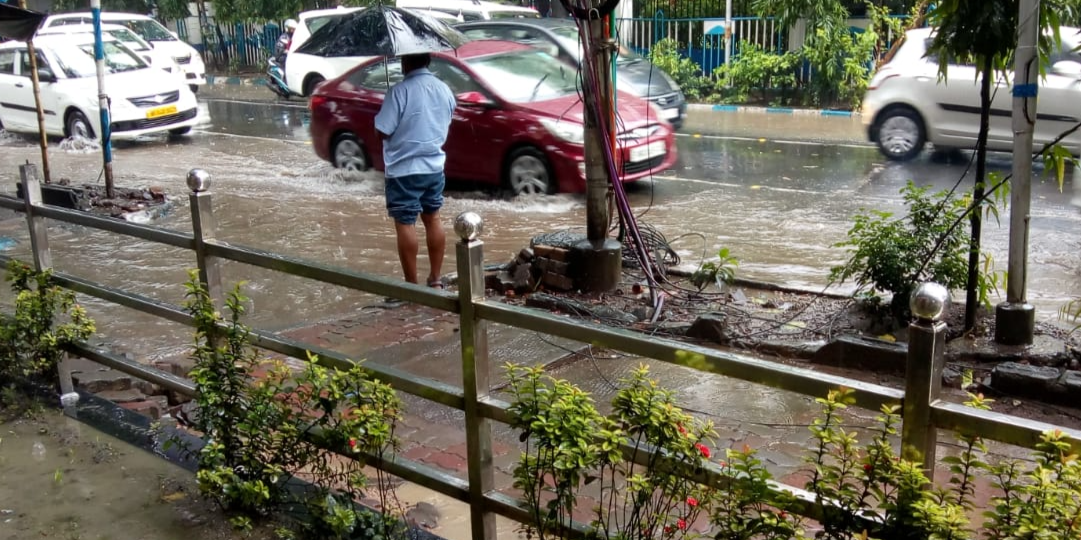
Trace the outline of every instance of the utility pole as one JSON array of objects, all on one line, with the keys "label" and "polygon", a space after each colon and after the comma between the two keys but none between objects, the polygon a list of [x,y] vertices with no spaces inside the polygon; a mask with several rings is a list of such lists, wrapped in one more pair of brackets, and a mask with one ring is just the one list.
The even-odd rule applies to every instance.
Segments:
[{"label": "utility pole", "polygon": [[[584,55],[590,56],[591,62],[583,63],[583,70],[588,65],[592,67],[593,73],[584,73],[585,88],[584,97],[586,111],[584,136],[587,207],[587,240],[576,247],[581,256],[582,272],[578,281],[583,289],[596,292],[612,290],[618,285],[621,277],[622,247],[618,241],[608,238],[609,214],[608,209],[609,173],[606,158],[605,139],[602,129],[614,127],[612,75],[612,58],[617,46],[614,37],[605,36],[606,22],[602,17],[581,21],[581,37]],[[600,0],[585,0],[591,11],[600,5]],[[609,133],[608,140],[615,141],[614,134]]]},{"label": "utility pole", "polygon": [[1014,135],[1010,217],[1007,292],[1006,301],[996,306],[995,342],[1007,345],[1032,345],[1034,337],[1035,308],[1026,301],[1027,261],[1029,236],[1034,123],[1036,118],[1039,66],[1037,43],[1039,32],[1039,0],[1020,0],[1018,43],[1015,55],[1015,73],[1013,91],[1013,110],[1012,115]]},{"label": "utility pole", "polygon": [[[44,112],[40,97],[40,84],[38,72],[36,48],[35,50],[32,37],[26,41],[27,45],[27,51],[31,68],[31,74],[32,90],[35,102],[39,132],[39,145],[42,158],[42,172],[45,185],[51,183],[50,170],[48,158],[47,144],[47,138],[44,123]],[[26,0],[19,0],[19,7],[22,9],[27,9]]]},{"label": "utility pole", "polygon": [[103,173],[107,198],[111,199],[115,197],[115,191],[113,177],[111,142],[111,122],[108,97],[105,91],[104,75],[105,71],[104,64],[104,50],[101,27],[101,0],[91,0],[91,7],[94,38],[94,54],[96,69],[100,123],[100,137],[103,154]]}]

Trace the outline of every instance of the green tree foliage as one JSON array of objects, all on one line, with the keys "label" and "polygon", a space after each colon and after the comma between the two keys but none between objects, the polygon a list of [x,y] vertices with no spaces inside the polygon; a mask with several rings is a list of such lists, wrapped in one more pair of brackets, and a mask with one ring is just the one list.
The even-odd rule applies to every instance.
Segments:
[{"label": "green tree foliage", "polygon": [[714,88],[714,82],[702,73],[701,67],[694,61],[681,55],[678,42],[672,39],[666,38],[654,44],[649,53],[649,59],[653,64],[673,78],[680,87],[687,98],[692,101],[704,100],[712,96]]}]

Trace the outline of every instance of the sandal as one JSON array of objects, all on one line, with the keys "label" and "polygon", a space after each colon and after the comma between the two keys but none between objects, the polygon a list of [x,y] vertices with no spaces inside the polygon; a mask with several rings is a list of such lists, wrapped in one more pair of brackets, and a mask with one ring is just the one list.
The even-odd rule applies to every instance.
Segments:
[{"label": "sandal", "polygon": [[444,290],[446,289],[446,284],[442,277],[433,280],[429,280],[427,284],[428,287]]}]

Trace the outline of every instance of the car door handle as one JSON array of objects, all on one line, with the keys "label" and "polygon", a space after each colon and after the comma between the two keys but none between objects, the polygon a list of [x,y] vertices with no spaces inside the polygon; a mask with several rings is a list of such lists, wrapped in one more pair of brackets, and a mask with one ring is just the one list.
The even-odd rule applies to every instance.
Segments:
[{"label": "car door handle", "polygon": [[23,88],[24,87],[23,83],[17,83],[16,82],[15,87],[19,88]]}]

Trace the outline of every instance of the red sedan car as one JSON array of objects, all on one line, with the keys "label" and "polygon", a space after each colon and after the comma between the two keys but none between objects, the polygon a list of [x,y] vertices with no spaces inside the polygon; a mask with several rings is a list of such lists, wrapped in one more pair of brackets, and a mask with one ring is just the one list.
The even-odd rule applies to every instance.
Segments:
[{"label": "red sedan car", "polygon": [[[433,54],[430,68],[459,98],[445,148],[447,155],[445,170],[447,178],[480,182],[508,188],[516,193],[582,192],[585,186],[583,107],[576,69],[537,49],[516,43],[499,41],[473,41],[454,51]],[[402,79],[399,59],[376,58],[320,86],[310,98],[312,143],[318,156],[340,168],[356,170],[384,169],[381,140],[373,126],[388,86]],[[624,182],[632,182],[670,168],[677,158],[672,129],[645,100],[620,92],[617,100],[620,132],[617,136],[617,167]]]}]

